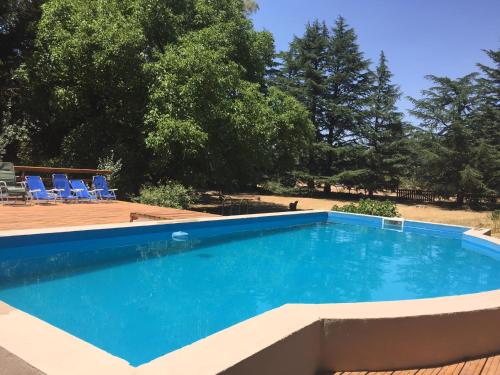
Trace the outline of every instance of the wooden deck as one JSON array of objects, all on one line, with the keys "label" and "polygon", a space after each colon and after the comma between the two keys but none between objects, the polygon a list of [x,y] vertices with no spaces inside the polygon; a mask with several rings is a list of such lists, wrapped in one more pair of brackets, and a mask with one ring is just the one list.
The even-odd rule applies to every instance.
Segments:
[{"label": "wooden deck", "polygon": [[370,371],[348,372],[337,372],[327,374],[329,375],[500,375],[500,354],[473,360],[471,360],[433,368],[417,369],[394,371]]},{"label": "wooden deck", "polygon": [[119,201],[107,201],[109,202],[89,203],[64,203],[30,204],[26,205],[20,204],[0,204],[0,230],[31,229],[53,227],[78,226],[83,225],[103,224],[122,223],[129,222],[131,213],[142,213],[145,217],[152,216],[155,218],[169,220],[199,218],[201,217],[218,216],[206,213],[192,211],[158,207],[134,203]]}]

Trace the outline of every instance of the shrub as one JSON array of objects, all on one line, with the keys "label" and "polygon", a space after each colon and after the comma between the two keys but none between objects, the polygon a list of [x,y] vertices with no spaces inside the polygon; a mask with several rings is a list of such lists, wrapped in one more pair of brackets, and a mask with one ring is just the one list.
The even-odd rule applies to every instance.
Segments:
[{"label": "shrub", "polygon": [[122,159],[115,159],[115,155],[112,149],[109,154],[103,158],[99,158],[98,165],[97,169],[102,170],[109,170],[112,172],[111,175],[107,176],[107,179],[111,187],[115,187],[120,185],[119,180],[120,182],[120,174],[122,170],[123,165],[122,163]]},{"label": "shrub", "polygon": [[395,217],[399,215],[396,204],[390,201],[378,201],[370,199],[361,199],[358,204],[353,203],[340,207],[336,205],[332,206],[332,210],[337,211],[370,215],[389,217]]},{"label": "shrub", "polygon": [[191,187],[187,187],[177,182],[169,182],[159,186],[146,186],[141,189],[139,197],[135,198],[134,201],[141,203],[164,207],[188,209],[196,200],[196,196],[194,191]]},{"label": "shrub", "polygon": [[287,195],[291,193],[294,189],[293,187],[289,187],[284,185],[278,181],[273,180],[269,180],[262,184],[261,188],[262,192],[269,194],[282,195]]},{"label": "shrub", "polygon": [[491,214],[491,220],[495,222],[496,221],[500,221],[500,210],[497,209],[497,210],[492,211]]},{"label": "shrub", "polygon": [[491,214],[491,219],[493,224],[493,228],[492,228],[494,232],[498,232],[500,229],[500,210],[496,209],[498,210],[494,210]]},{"label": "shrub", "polygon": [[309,196],[315,192],[309,188],[305,186],[300,187],[294,186],[296,187],[289,187],[285,185],[278,181],[271,180],[264,183],[260,186],[259,190],[262,194],[266,194],[286,196]]}]

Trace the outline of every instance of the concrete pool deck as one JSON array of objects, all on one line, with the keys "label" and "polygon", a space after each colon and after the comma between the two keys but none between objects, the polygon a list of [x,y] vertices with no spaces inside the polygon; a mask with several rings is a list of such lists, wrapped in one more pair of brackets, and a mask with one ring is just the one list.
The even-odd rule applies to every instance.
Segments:
[{"label": "concrete pool deck", "polygon": [[[438,366],[500,352],[500,335],[496,334],[500,326],[500,290],[460,296],[405,301],[308,305],[288,304],[235,325],[138,367],[132,367],[127,362],[24,312],[0,302],[0,346],[26,363],[48,375],[87,374],[133,374],[137,375],[160,374],[298,374],[313,374],[320,370],[331,371],[397,370]],[[163,222],[155,222],[37,230],[0,232],[1,236],[48,233],[116,227],[170,225]],[[470,231],[466,234],[472,240],[484,241],[499,246],[499,242],[479,232]],[[195,221],[239,220],[243,217],[227,218],[200,218]],[[290,215],[308,214],[312,212],[298,212]],[[284,214],[268,214],[263,216],[278,216]]]}]

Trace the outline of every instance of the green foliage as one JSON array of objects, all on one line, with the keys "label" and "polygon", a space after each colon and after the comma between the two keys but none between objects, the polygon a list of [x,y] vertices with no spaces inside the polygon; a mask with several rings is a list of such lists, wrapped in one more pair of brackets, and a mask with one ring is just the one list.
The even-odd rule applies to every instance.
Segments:
[{"label": "green foliage", "polygon": [[336,205],[332,206],[332,210],[337,211],[370,215],[388,217],[394,217],[399,216],[396,204],[390,201],[380,201],[369,199],[361,199],[358,204],[352,203],[340,207]]},{"label": "green foliage", "polygon": [[111,186],[122,186],[121,180],[122,176],[122,171],[123,167],[122,160],[116,158],[113,150],[111,150],[109,155],[99,159],[97,168],[101,170],[110,170],[112,173],[107,177],[108,181]]},{"label": "green foliage", "polygon": [[[307,25],[303,36],[294,38],[288,50],[276,56],[272,33],[255,31],[249,16],[259,8],[255,0],[94,0],[5,0],[0,3],[0,157],[17,162],[51,166],[102,167],[114,170],[113,183],[124,193],[136,193],[141,185],[172,179],[191,185],[234,189],[251,187],[270,179],[280,184],[267,183],[269,191],[295,194],[308,193],[321,184],[342,184],[348,188],[366,189],[369,193],[397,187],[404,180],[418,187],[460,196],[458,201],[469,194],[494,194],[500,192],[500,51],[485,51],[493,63],[478,66],[480,73],[454,80],[444,77],[430,77],[434,85],[417,101],[412,112],[422,123],[413,128],[404,123],[396,105],[401,92],[394,82],[383,52],[374,70],[359,48],[355,31],[339,16],[332,28],[317,20]],[[301,182],[308,188],[296,188]]]},{"label": "green foliage", "polygon": [[491,214],[491,220],[494,221],[500,221],[500,210],[494,210]]},{"label": "green foliage", "polygon": [[[39,163],[89,167],[97,165],[99,159],[107,156],[111,148],[122,161],[125,170],[137,172],[144,169],[149,157],[144,146],[143,117],[147,92],[147,80],[143,68],[146,58],[144,53],[148,42],[138,16],[135,0],[121,1],[49,0],[42,6],[43,12],[38,26],[33,56],[22,65],[17,73],[24,86],[26,104],[29,108],[28,118],[36,118],[36,128],[31,137],[32,158]],[[131,191],[145,178],[141,173],[127,173],[121,181],[120,190]]]},{"label": "green foliage", "polygon": [[[444,77],[428,76],[435,86],[423,91],[423,99],[411,99],[415,107],[411,113],[421,120],[421,127],[425,130],[414,139],[419,142],[416,147],[420,151],[416,156],[417,164],[416,168],[420,178],[432,189],[457,195],[457,203],[462,204],[466,194],[498,194],[500,185],[500,152],[498,148],[498,129],[500,125],[500,117],[496,118],[494,106],[490,101],[493,96],[500,98],[499,91],[491,90],[493,86],[488,78],[480,78],[476,72],[455,80]],[[490,95],[485,93],[491,89]]]},{"label": "green foliage", "polygon": [[285,185],[279,181],[274,180],[270,180],[263,183],[260,189],[261,192],[265,194],[284,195],[293,195],[297,193],[297,188],[294,186],[289,186]]},{"label": "green foliage", "polygon": [[16,0],[1,0],[0,5],[0,159],[5,156],[6,160],[16,161],[23,156],[30,139],[30,134],[33,130],[33,122],[25,120],[24,113],[22,83],[16,75],[16,71],[24,61],[32,55],[36,30],[36,25],[41,15],[41,6],[43,0],[20,1]]},{"label": "green foliage", "polygon": [[298,158],[309,142],[311,127],[305,110],[296,100],[273,87],[263,93],[259,82],[263,76],[266,57],[254,58],[268,55],[269,43],[261,40],[268,40],[268,34],[256,33],[244,16],[223,20],[217,23],[189,33],[182,37],[177,44],[168,47],[157,62],[148,66],[151,76],[155,77],[151,90],[146,122],[149,132],[146,143],[159,159],[158,167],[177,179],[194,183],[229,187],[256,184],[266,172],[291,168],[298,163]]},{"label": "green foliage", "polygon": [[500,210],[495,210],[491,213],[490,217],[492,221],[493,225],[492,231],[497,232],[500,230]]},{"label": "green foliage", "polygon": [[293,40],[288,51],[281,55],[282,63],[281,71],[275,74],[274,82],[300,100],[309,111],[310,118],[315,127],[315,143],[304,166],[313,174],[328,176],[349,188],[353,187],[366,189],[371,192],[397,186],[405,166],[402,114],[396,111],[396,103],[400,96],[399,88],[391,82],[392,75],[388,67],[385,55],[381,52],[379,64],[374,72],[369,70],[369,62],[359,50],[354,30],[348,26],[343,18],[339,17],[330,33],[325,23],[317,21],[307,25],[304,35]]},{"label": "green foliage", "polygon": [[196,195],[193,189],[176,182],[170,181],[165,184],[157,186],[146,186],[141,189],[140,194],[134,201],[144,204],[155,205],[153,206],[169,207],[181,209],[188,209],[192,204],[196,202]]},{"label": "green foliage", "polygon": [[398,187],[406,166],[406,145],[404,141],[404,126],[401,113],[397,111],[396,103],[401,94],[398,87],[391,82],[392,74],[389,70],[385,54],[381,52],[378,65],[372,75],[373,82],[368,99],[368,107],[361,135],[362,142],[365,148],[362,157],[362,165],[364,178],[358,186],[367,189],[371,195],[374,191]]},{"label": "green foliage", "polygon": [[259,191],[264,194],[278,195],[293,196],[309,196],[314,193],[314,189],[309,188],[308,186],[304,186],[288,185],[282,181],[272,180],[268,180],[260,185]]}]

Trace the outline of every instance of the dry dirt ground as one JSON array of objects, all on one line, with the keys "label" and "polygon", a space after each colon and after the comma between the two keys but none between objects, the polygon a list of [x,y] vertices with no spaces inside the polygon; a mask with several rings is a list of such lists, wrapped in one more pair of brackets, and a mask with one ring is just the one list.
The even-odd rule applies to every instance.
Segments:
[{"label": "dry dirt ground", "polygon": [[[493,224],[490,218],[492,211],[477,211],[462,209],[457,209],[445,208],[434,205],[426,204],[402,204],[398,203],[397,208],[402,217],[409,219],[439,223],[452,224],[478,228],[492,228]],[[333,205],[343,206],[350,203],[346,201],[331,199],[307,198],[279,196],[259,195],[238,194],[232,196],[240,198],[255,199],[272,204],[288,207],[289,202],[299,201],[297,208],[301,210],[310,209],[331,209]],[[500,228],[496,228],[493,234],[497,237],[500,237]]]}]

